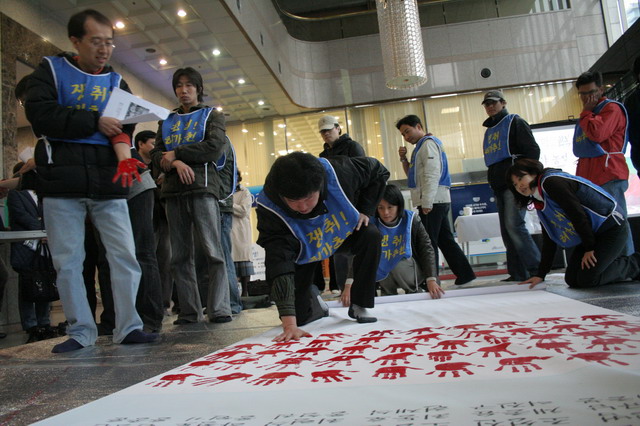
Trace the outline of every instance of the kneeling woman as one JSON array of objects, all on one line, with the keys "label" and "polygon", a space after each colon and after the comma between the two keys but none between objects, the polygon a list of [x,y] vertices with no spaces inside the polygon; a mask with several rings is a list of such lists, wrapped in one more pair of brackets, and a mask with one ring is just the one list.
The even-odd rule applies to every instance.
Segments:
[{"label": "kneeling woman", "polygon": [[551,268],[557,245],[566,248],[574,247],[565,272],[565,281],[571,287],[591,287],[638,278],[640,274],[640,253],[635,253],[630,256],[623,255],[630,230],[613,197],[603,189],[586,179],[568,174],[558,169],[544,168],[540,162],[530,159],[522,159],[516,161],[507,172],[507,182],[521,208],[533,203],[543,226],[543,244],[542,255],[537,274],[521,284],[529,283],[531,288],[544,280],[545,276]]},{"label": "kneeling woman", "polygon": [[427,278],[427,288],[432,298],[436,299],[441,297],[444,292],[438,284],[435,275],[435,260],[434,251],[430,239],[419,218],[414,212],[404,209],[404,199],[399,188],[394,185],[387,185],[382,199],[377,208],[376,217],[372,222],[378,227],[382,236],[382,247],[381,258],[376,277],[382,289],[382,295],[397,294],[398,288],[402,288],[405,293],[415,293],[418,289],[418,284]]}]

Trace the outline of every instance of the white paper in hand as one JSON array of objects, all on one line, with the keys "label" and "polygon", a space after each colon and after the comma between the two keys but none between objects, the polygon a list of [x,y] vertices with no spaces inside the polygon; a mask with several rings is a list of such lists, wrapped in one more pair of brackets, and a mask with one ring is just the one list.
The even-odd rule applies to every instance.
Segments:
[{"label": "white paper in hand", "polygon": [[112,92],[106,107],[102,115],[106,117],[112,117],[118,119],[123,124],[139,123],[141,122],[162,120],[166,119],[170,112],[168,109],[159,106],[143,99],[137,97],[119,88],[114,88]]}]

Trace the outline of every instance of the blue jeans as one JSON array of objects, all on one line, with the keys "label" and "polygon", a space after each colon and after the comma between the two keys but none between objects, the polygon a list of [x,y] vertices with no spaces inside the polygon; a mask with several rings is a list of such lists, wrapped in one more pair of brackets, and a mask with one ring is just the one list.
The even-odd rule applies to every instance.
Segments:
[{"label": "blue jeans", "polygon": [[[624,194],[628,188],[628,180],[617,180],[613,180],[601,185],[601,188],[605,189],[608,193],[612,195],[620,207],[625,219],[627,218],[627,212],[626,199]],[[627,240],[625,244],[625,251],[621,254],[629,256],[635,252],[633,241],[630,231]]]},{"label": "blue jeans", "polygon": [[500,192],[495,192],[502,238],[506,249],[507,266],[508,272],[512,278],[519,281],[523,281],[536,274],[540,260],[540,252],[528,231],[525,225],[525,219],[526,210],[522,209],[517,205],[513,194],[508,188]]},{"label": "blue jeans", "polygon": [[[19,297],[18,300],[18,307],[21,321],[22,329],[26,331],[33,327],[40,326],[50,326],[50,302],[28,302]],[[19,281],[21,278],[19,274]]]},{"label": "blue jeans", "polygon": [[172,255],[171,264],[171,270],[178,296],[180,307],[178,318],[194,322],[201,320],[203,310],[197,283],[194,256],[194,234],[198,235],[196,241],[206,257],[208,266],[209,282],[207,301],[207,313],[210,319],[221,316],[231,316],[228,279],[221,244],[221,235],[220,216],[218,202],[215,197],[209,194],[194,194],[167,198],[165,206],[169,228]]},{"label": "blue jeans", "polygon": [[233,213],[221,212],[221,229],[222,249],[224,253],[224,257],[229,283],[231,312],[236,314],[242,311],[243,307],[236,274],[235,267],[232,257],[232,251],[231,232],[233,217]]},{"label": "blue jeans", "polygon": [[106,256],[109,264],[116,316],[113,334],[113,342],[120,343],[131,331],[142,329],[143,325],[135,306],[135,302],[141,275],[140,269],[135,256],[135,250],[127,204],[125,199],[97,200],[86,198],[65,198],[45,197],[43,201],[44,215],[49,245],[57,275],[57,280],[60,297],[65,315],[69,323],[66,334],[84,346],[93,345],[97,338],[97,328],[88,302],[82,273],[84,260],[85,218],[88,213],[106,249]]}]

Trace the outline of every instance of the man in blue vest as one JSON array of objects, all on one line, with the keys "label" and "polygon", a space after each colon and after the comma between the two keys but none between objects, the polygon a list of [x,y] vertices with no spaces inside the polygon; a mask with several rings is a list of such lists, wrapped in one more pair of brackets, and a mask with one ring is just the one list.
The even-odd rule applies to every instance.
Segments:
[{"label": "man in blue vest", "polygon": [[482,123],[487,129],[484,137],[483,148],[485,164],[488,168],[488,181],[495,195],[499,218],[502,238],[506,249],[507,265],[509,276],[503,281],[524,281],[537,272],[537,267],[540,260],[540,251],[525,226],[525,216],[526,210],[519,209],[512,193],[507,186],[505,179],[506,172],[516,158],[528,158],[538,160],[540,155],[540,149],[534,138],[528,123],[516,114],[509,114],[506,108],[507,103],[502,92],[498,90],[486,92],[482,103],[489,118]]},{"label": "man in blue vest", "polygon": [[434,136],[426,132],[419,118],[415,115],[408,115],[397,122],[396,126],[405,140],[415,146],[411,156],[411,162],[407,158],[407,147],[399,147],[400,160],[407,176],[413,205],[417,207],[420,218],[434,246],[435,252],[436,276],[438,272],[438,248],[441,250],[451,270],[456,276],[455,285],[462,285],[468,283],[476,278],[466,256],[454,238],[449,219],[451,202],[450,193],[451,180],[448,169],[448,163],[442,142]]},{"label": "man in blue vest", "polygon": [[381,163],[373,158],[339,156],[331,159],[317,158],[308,153],[296,152],[277,158],[266,178],[263,190],[258,196],[258,244],[265,248],[265,261],[267,278],[272,284],[272,299],[276,302],[284,331],[273,340],[280,341],[297,340],[311,335],[298,327],[328,315],[328,311],[313,283],[313,276],[318,262],[329,257],[337,251],[354,255],[354,280],[351,291],[348,315],[362,323],[377,321],[366,310],[374,306],[376,273],[381,253],[380,233],[375,226],[368,226],[369,217],[373,216],[383,193],[389,173]]},{"label": "man in blue vest", "polygon": [[114,343],[144,343],[157,340],[158,334],[148,334],[142,331],[143,324],[134,306],[141,275],[136,257],[126,200],[133,178],[139,179],[138,167],[145,168],[144,164],[131,158],[131,136],[134,126],[121,124],[119,120],[101,115],[114,87],[129,91],[127,84],[108,64],[113,48],[113,26],[109,19],[95,10],[86,10],[71,16],[68,25],[68,36],[78,54],[64,53],[54,57],[46,57],[32,75],[28,88],[25,111],[35,133],[44,136],[37,143],[34,155],[37,172],[34,183],[37,194],[42,197],[48,241],[57,273],[57,283],[65,315],[69,323],[67,330],[68,340],[53,347],[53,353],[74,351],[94,344],[98,333],[87,299],[82,275],[84,255],[85,218],[88,213],[99,232],[107,253],[116,313],[116,322],[113,337]]},{"label": "man in blue vest", "polygon": [[210,322],[221,323],[232,321],[229,294],[229,285],[221,242],[221,226],[218,200],[223,198],[221,178],[216,165],[230,144],[226,138],[224,114],[203,104],[203,82],[201,74],[191,67],[178,69],[173,75],[172,86],[181,105],[158,126],[155,148],[150,152],[153,165],[166,173],[161,189],[161,197],[165,202],[171,246],[171,269],[175,284],[180,306],[178,317],[174,324],[183,325],[200,322],[203,318],[203,310],[194,267],[194,242],[202,251],[208,264],[207,315]]}]

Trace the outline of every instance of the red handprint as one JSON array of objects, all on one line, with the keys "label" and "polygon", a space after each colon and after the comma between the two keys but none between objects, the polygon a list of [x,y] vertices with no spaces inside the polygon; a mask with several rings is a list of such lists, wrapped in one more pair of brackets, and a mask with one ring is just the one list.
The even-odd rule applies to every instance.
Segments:
[{"label": "red handprint", "polygon": [[341,333],[322,333],[324,334],[320,334],[319,337],[325,337],[331,339],[341,339],[341,338],[350,336],[349,334]]},{"label": "red handprint", "polygon": [[349,354],[362,353],[367,349],[374,348],[373,346],[369,345],[356,345],[352,346],[344,347],[340,350],[335,353],[342,354]]},{"label": "red handprint", "polygon": [[428,334],[423,334],[411,337],[409,340],[414,340],[418,342],[429,342],[429,340],[434,339],[438,340],[437,339],[444,334],[440,333],[430,333]]},{"label": "red handprint", "polygon": [[311,372],[312,382],[317,382],[323,379],[324,383],[328,383],[333,381],[338,382],[349,380],[351,380],[351,378],[342,374],[343,370],[326,370],[322,371]]},{"label": "red handprint", "polygon": [[444,340],[439,342],[433,347],[436,348],[440,346],[444,349],[452,349],[454,350],[458,348],[458,346],[463,347],[468,347],[466,346],[468,342],[465,340]]},{"label": "red handprint", "polygon": [[574,354],[566,359],[568,360],[579,359],[590,362],[595,362],[607,366],[611,366],[604,361],[608,361],[616,363],[620,365],[630,365],[624,362],[615,360],[610,358],[611,356],[616,355],[635,355],[637,354],[625,353],[619,353],[615,354],[608,352],[590,352],[588,353],[580,353]]},{"label": "red handprint", "polygon": [[273,350],[268,350],[257,352],[257,355],[268,356],[275,356],[286,353],[291,353],[291,351],[283,350],[271,349]]},{"label": "red handprint", "polygon": [[596,323],[598,325],[604,326],[604,328],[615,327],[625,328],[630,325],[627,321],[620,320],[616,321],[612,321],[604,321]]},{"label": "red handprint", "polygon": [[532,372],[533,370],[529,369],[529,366],[541,371],[541,367],[534,363],[534,361],[539,360],[546,360],[552,357],[544,357],[532,356],[530,357],[526,357],[506,358],[499,361],[500,367],[494,371],[500,371],[506,366],[512,366],[512,372],[518,372],[520,371],[518,367],[522,368],[524,372]]},{"label": "red handprint", "polygon": [[251,377],[251,374],[241,373],[231,373],[233,374],[224,375],[212,378],[208,378],[196,379],[193,384],[195,386],[212,386],[227,382],[233,380],[246,380],[246,378]]},{"label": "red handprint", "polygon": [[215,360],[227,358],[230,358],[236,355],[241,354],[248,354],[248,352],[247,351],[239,350],[229,350],[225,351],[219,352],[205,356],[204,359],[209,360]]},{"label": "red handprint", "polygon": [[267,370],[278,369],[282,370],[290,366],[295,366],[295,368],[299,368],[301,363],[305,361],[311,361],[313,358],[303,357],[295,357],[293,358],[287,358],[279,361],[269,366],[261,366],[258,368],[264,368]]},{"label": "red handprint", "polygon": [[318,362],[317,366],[327,366],[331,367],[335,366],[339,363],[344,363],[348,366],[352,366],[352,361],[358,359],[369,360],[361,355],[341,355],[329,359],[324,361]]},{"label": "red handprint", "polygon": [[280,384],[284,382],[288,378],[293,376],[304,377],[298,373],[292,372],[277,372],[275,373],[269,373],[248,382],[256,386],[260,385],[265,386],[276,384]]},{"label": "red handprint", "polygon": [[497,322],[491,323],[492,326],[500,328],[504,328],[515,327],[520,325],[518,321],[504,321],[502,322]]},{"label": "red handprint", "polygon": [[484,324],[461,324],[463,325],[457,325],[450,328],[452,329],[457,330],[461,330],[464,332],[461,334],[470,330],[475,330],[479,327],[484,326]]},{"label": "red handprint", "polygon": [[570,347],[571,342],[557,341],[545,342],[537,341],[535,347],[542,349],[549,350],[553,350],[559,353],[564,353],[562,349],[572,352],[576,351]]},{"label": "red handprint", "polygon": [[604,314],[598,314],[596,315],[583,315],[581,318],[586,321],[587,320],[593,321],[606,320],[612,319],[617,317],[620,315]]},{"label": "red handprint", "polygon": [[575,324],[559,324],[561,325],[556,325],[551,327],[548,331],[556,331],[565,332],[563,331],[573,332],[576,330],[583,330],[585,329],[581,326],[583,325]]},{"label": "red handprint", "polygon": [[392,353],[399,352],[405,352],[409,350],[417,351],[417,345],[425,346],[427,345],[422,345],[418,343],[399,343],[397,344],[392,344],[381,350],[384,351],[390,350]]},{"label": "red handprint", "polygon": [[464,355],[463,353],[459,353],[455,351],[433,351],[435,352],[431,352],[427,353],[429,360],[440,362],[447,361],[451,360],[454,354],[460,355]]},{"label": "red handprint", "polygon": [[496,358],[501,357],[501,353],[503,352],[507,353],[511,355],[515,355],[517,354],[506,349],[510,344],[510,342],[503,342],[497,345],[484,347],[478,349],[478,351],[467,355],[468,356],[478,352],[483,352],[483,357],[487,358],[490,353],[494,354]]},{"label": "red handprint", "polygon": [[299,341],[291,340],[289,341],[277,342],[267,347],[267,349],[276,349],[287,348],[289,347],[300,343]]},{"label": "red handprint", "polygon": [[535,322],[536,324],[539,323],[545,324],[550,322],[555,324],[563,322],[567,322],[568,320],[562,317],[548,317],[546,318],[540,318],[536,321]]},{"label": "red handprint", "polygon": [[259,360],[259,358],[254,357],[252,358],[243,358],[234,360],[224,361],[215,361],[220,364],[212,368],[218,370],[227,370],[233,368],[238,369],[245,365],[252,363],[256,364]]},{"label": "red handprint", "polygon": [[414,329],[407,331],[408,334],[416,334],[429,333],[433,332],[434,329],[438,329],[442,327],[424,327],[420,328]]},{"label": "red handprint", "polygon": [[324,347],[328,346],[335,341],[331,340],[329,340],[317,339],[312,341],[307,344],[308,347]]},{"label": "red handprint", "polygon": [[295,351],[295,354],[306,355],[308,354],[316,356],[317,355],[322,351],[326,351],[330,350],[328,348],[320,347],[306,347]]},{"label": "red handprint", "polygon": [[511,333],[511,335],[521,334],[528,335],[534,335],[538,333],[538,331],[531,327],[520,327],[518,328],[513,328],[507,331]]},{"label": "red handprint", "polygon": [[185,371],[201,367],[208,367],[215,363],[219,362],[220,361],[212,360],[206,360],[204,361],[196,361],[189,364],[188,365],[181,369],[181,371]]},{"label": "red handprint", "polygon": [[240,344],[232,346],[231,349],[238,350],[250,350],[254,348],[252,347],[259,346],[263,346],[265,345],[254,343],[248,343],[244,344]]},{"label": "red handprint", "polygon": [[361,337],[358,339],[348,343],[361,344],[377,343],[385,339],[385,337],[383,336],[374,336],[370,337]]},{"label": "red handprint", "polygon": [[597,338],[591,341],[591,345],[585,349],[590,349],[598,346],[602,346],[602,350],[609,351],[609,345],[613,346],[613,350],[620,350],[623,348],[620,346],[625,346],[629,348],[635,348],[637,347],[632,345],[625,343],[631,341],[638,342],[638,340],[629,339],[621,338]]},{"label": "red handprint", "polygon": [[[471,330],[467,332],[465,338],[478,337],[483,337],[486,342],[493,343],[499,343],[507,339],[505,338],[501,338],[494,335],[495,330]],[[461,335],[455,337],[463,337]]]},{"label": "red handprint", "polygon": [[175,384],[180,385],[184,384],[185,380],[190,377],[204,377],[199,375],[188,373],[183,374],[172,374],[163,376],[156,382],[150,382],[145,384],[154,387],[167,387],[170,385]]},{"label": "red handprint", "polygon": [[369,332],[364,336],[385,336],[394,334],[394,330],[374,330]]},{"label": "red handprint", "polygon": [[467,368],[472,366],[481,367],[485,367],[482,365],[475,365],[471,363],[465,362],[457,362],[453,363],[449,363],[439,364],[435,366],[435,370],[425,374],[430,375],[440,371],[438,377],[446,377],[447,373],[451,373],[455,377],[460,377],[460,372],[464,372],[468,375],[473,375],[474,373]]},{"label": "red handprint", "polygon": [[580,336],[584,338],[585,339],[592,337],[599,337],[604,336],[608,334],[608,332],[604,330],[591,330],[589,331],[579,332],[575,333],[576,336]]},{"label": "red handprint", "polygon": [[398,361],[404,361],[405,364],[409,364],[409,361],[407,359],[410,355],[423,356],[421,355],[415,354],[411,352],[405,352],[401,353],[393,354],[382,356],[371,362],[374,363],[380,361],[383,366],[389,364],[395,366]]},{"label": "red handprint", "polygon": [[565,335],[558,333],[548,333],[544,334],[539,334],[530,336],[529,340],[540,340],[538,341],[547,340],[552,340],[563,337],[567,337]]},{"label": "red handprint", "polygon": [[400,366],[394,366],[392,367],[381,367],[374,373],[373,377],[379,377],[382,379],[391,380],[395,380],[399,378],[403,378],[406,377],[406,373],[407,369],[422,370],[419,368]]}]

